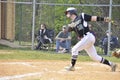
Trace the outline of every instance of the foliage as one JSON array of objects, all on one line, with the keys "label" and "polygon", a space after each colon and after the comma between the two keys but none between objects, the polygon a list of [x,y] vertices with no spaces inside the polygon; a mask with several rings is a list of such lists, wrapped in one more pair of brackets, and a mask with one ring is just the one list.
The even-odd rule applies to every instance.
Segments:
[{"label": "foliage", "polygon": [[[68,19],[67,20],[65,14],[64,16],[64,11],[65,11],[67,7],[71,7],[69,6],[61,6],[49,4],[49,5],[42,4],[38,4],[36,5],[35,26],[35,32],[36,34],[39,28],[41,23],[43,23],[47,24],[48,28],[51,28],[55,30],[56,32],[56,34],[60,31],[62,26],[67,24],[71,21]],[[16,40],[29,41],[31,40],[32,28],[32,5],[28,5],[22,4],[24,5],[16,4],[16,36]],[[78,3],[85,4],[109,4],[109,2],[110,0],[78,0],[35,0],[38,2],[45,3],[45,2],[49,3],[64,4],[80,4]],[[109,8],[107,7],[102,7],[98,6],[98,7],[81,6],[73,5],[78,9],[78,13],[79,13],[83,12],[91,15],[104,16],[109,16]],[[93,29],[97,34],[97,41],[98,43],[101,38],[101,37],[105,35],[105,32],[108,28],[108,24],[103,22],[91,22],[89,23],[93,25]],[[119,14],[120,8],[118,7],[113,7],[112,18],[115,21],[112,24],[112,31],[114,31],[114,35],[116,35],[119,37],[120,39],[120,35],[117,35],[119,32],[120,32],[120,27],[119,29],[120,24],[119,23],[120,19],[120,15]],[[120,1],[118,0],[113,0],[113,4],[120,4]],[[76,41],[75,37],[76,37],[74,33],[72,33],[72,37],[74,38],[73,43],[74,45]],[[15,0],[18,1],[26,1],[24,0]],[[31,0],[25,0],[28,1],[33,1]]]}]

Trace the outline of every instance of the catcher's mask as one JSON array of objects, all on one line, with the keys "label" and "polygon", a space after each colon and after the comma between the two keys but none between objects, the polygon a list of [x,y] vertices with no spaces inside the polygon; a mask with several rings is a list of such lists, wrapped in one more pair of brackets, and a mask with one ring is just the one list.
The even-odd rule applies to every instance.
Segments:
[{"label": "catcher's mask", "polygon": [[65,10],[65,14],[66,16],[69,11],[70,15],[74,14],[77,15],[77,11],[76,8],[72,7],[68,7],[70,8],[67,8],[66,12]]}]

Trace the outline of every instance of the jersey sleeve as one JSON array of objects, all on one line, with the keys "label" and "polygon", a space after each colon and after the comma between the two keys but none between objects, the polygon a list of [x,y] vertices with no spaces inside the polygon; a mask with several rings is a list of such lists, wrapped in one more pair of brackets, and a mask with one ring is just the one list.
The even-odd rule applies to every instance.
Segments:
[{"label": "jersey sleeve", "polygon": [[87,14],[82,13],[82,18],[86,21],[91,21],[92,16]]}]

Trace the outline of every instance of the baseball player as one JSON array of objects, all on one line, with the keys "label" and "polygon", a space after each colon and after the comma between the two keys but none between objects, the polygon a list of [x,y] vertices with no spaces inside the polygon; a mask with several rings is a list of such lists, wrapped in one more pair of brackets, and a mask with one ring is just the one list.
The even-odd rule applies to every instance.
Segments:
[{"label": "baseball player", "polygon": [[65,12],[65,16],[66,14],[67,18],[71,19],[71,23],[67,25],[69,26],[68,29],[69,33],[70,31],[74,31],[76,33],[80,40],[77,44],[73,46],[72,51],[71,65],[68,67],[65,68],[69,71],[73,71],[75,70],[74,66],[75,66],[78,55],[78,52],[82,50],[85,50],[92,60],[93,59],[95,61],[105,64],[111,67],[111,71],[113,71],[113,73],[116,69],[116,67],[117,65],[111,62],[106,59],[105,59],[97,54],[94,44],[95,42],[95,38],[92,33],[89,32],[88,22],[91,21],[101,21],[110,22],[110,19],[106,17],[102,17],[87,15],[89,14],[82,13],[79,15],[78,16],[76,8],[72,7],[69,7]]}]

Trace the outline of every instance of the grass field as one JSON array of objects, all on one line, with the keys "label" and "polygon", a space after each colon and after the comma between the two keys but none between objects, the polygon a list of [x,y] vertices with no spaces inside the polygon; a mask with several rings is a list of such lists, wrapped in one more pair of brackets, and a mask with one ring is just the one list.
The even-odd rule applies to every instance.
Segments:
[{"label": "grass field", "polygon": [[[17,59],[18,60],[32,60],[30,59],[37,60],[63,60],[61,61],[66,60],[70,60],[71,56],[71,54],[69,53],[65,54],[67,53],[63,54],[59,54],[54,51],[50,51],[40,50],[42,51],[38,50],[32,50],[29,48],[22,48],[18,49],[8,48],[10,47],[0,45],[0,60],[5,60],[3,59],[7,60],[5,59],[9,60],[7,59],[13,60]],[[85,52],[81,52],[83,53],[79,53],[83,55],[79,55],[78,61],[92,61],[89,57]],[[114,57],[112,57],[101,55],[102,56],[112,61],[116,62],[120,62],[120,59],[118,59]]]},{"label": "grass field", "polygon": [[[36,50],[32,50],[29,48],[22,48],[16,49],[10,48],[6,46],[0,45],[0,80],[102,80],[100,79],[105,80],[107,79],[112,80],[119,80],[120,78],[120,59],[118,59],[114,57],[110,57],[102,55],[100,55],[118,64],[118,68],[116,72],[112,73],[111,71],[110,73],[110,69],[108,66],[94,62],[88,57],[86,53],[82,52],[80,53],[83,55],[79,55],[77,64],[76,65],[76,71],[72,72],[65,71],[64,68],[64,67],[69,65],[70,61],[71,55],[70,53],[65,54],[61,53],[61,54],[56,53],[53,51],[49,51],[41,50],[43,51]],[[108,77],[108,75],[110,76],[114,75],[114,77]],[[103,74],[105,73],[106,75]],[[104,77],[106,78],[101,78]],[[92,73],[94,74],[91,74]],[[84,75],[86,76],[83,76]]]}]

